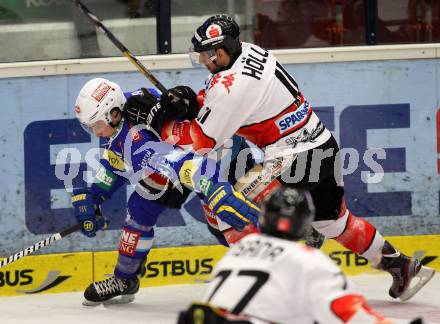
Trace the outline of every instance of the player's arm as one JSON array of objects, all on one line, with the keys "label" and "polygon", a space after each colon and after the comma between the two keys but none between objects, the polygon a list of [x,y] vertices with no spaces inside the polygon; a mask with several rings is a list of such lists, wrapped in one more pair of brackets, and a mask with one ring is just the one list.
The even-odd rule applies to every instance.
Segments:
[{"label": "player's arm", "polygon": [[190,87],[184,86],[178,86],[169,90],[171,96],[161,96],[157,93],[144,88],[134,92],[126,94],[127,101],[123,109],[124,117],[131,123],[135,125],[142,124],[152,131],[159,137],[171,144],[183,147],[188,145],[193,146],[193,138],[196,138],[199,146],[207,147],[211,148],[215,146],[215,142],[205,136],[194,120],[203,104],[205,94],[204,90],[199,91],[198,96]]},{"label": "player's arm", "polygon": [[[150,154],[148,161],[144,160],[142,167],[147,173],[157,172],[165,176],[177,187],[181,185],[185,186],[198,194],[215,214],[223,221],[229,224],[237,230],[242,230],[246,225],[257,222],[259,209],[256,205],[235,190],[232,185],[223,178],[220,174],[220,165],[214,161],[176,148],[169,144],[162,142],[157,142],[155,148],[152,147],[154,143],[150,143],[149,152],[154,150],[155,154]],[[136,153],[133,157],[133,165],[140,165],[139,158]]]},{"label": "player's arm", "polygon": [[200,154],[204,154],[207,153],[216,147],[216,140],[209,136],[205,134],[199,123],[196,119],[191,120],[186,120],[182,121],[174,120],[166,120],[163,126],[161,135],[163,140],[167,142],[172,144],[177,145],[184,147],[190,145],[192,149]]},{"label": "player's arm", "polygon": [[122,158],[110,149],[105,149],[103,153],[102,159],[100,161],[100,166],[97,171],[90,189],[96,196],[101,196],[103,200],[110,199],[117,190],[125,183],[126,183],[127,179],[118,174],[118,172],[125,172],[125,164]]},{"label": "player's arm", "polygon": [[[198,114],[200,109],[204,106],[204,102],[206,93],[204,89],[203,89],[198,92],[196,99],[188,100],[184,101],[185,104],[193,106],[187,109],[198,113],[190,116],[183,120],[168,118],[165,120],[161,129],[161,136],[162,140],[173,145],[177,145],[181,147],[192,147],[194,142],[193,138],[198,138],[202,141],[204,146],[211,148],[215,146],[215,142],[210,138],[205,136],[203,132],[197,133],[199,131],[195,122],[195,118]],[[175,108],[173,107],[169,106],[170,111]]]},{"label": "player's arm", "polygon": [[[221,82],[210,88],[204,100],[203,107],[199,110],[199,102],[195,93],[187,87],[182,87],[187,90],[184,94],[180,93],[175,96],[179,100],[173,101],[168,97],[162,96],[158,108],[157,104],[143,107],[144,118],[134,120],[138,123],[141,122],[155,130],[165,140],[173,144],[182,145],[191,144],[194,150],[199,153],[206,153],[222,145],[226,139],[230,139],[238,129],[245,124],[252,111],[256,109],[255,104],[255,94],[249,91],[251,84],[242,82],[237,78],[232,89],[230,84]],[[141,109],[132,111],[131,116],[139,116]],[[179,87],[169,90],[172,92]],[[125,111],[130,108],[123,107]]]},{"label": "player's arm", "polygon": [[255,100],[251,100],[252,97],[246,91],[246,85],[242,85],[240,90],[240,84],[236,84],[234,89],[228,93],[226,88],[222,86],[215,87],[209,90],[203,105],[196,119],[184,122],[172,120],[166,121],[162,130],[162,138],[167,141],[171,140],[180,145],[186,145],[191,143],[194,151],[200,154],[204,154],[223,145],[224,141],[232,137],[238,130],[242,126],[246,123],[252,111],[255,104]]},{"label": "player's arm", "polygon": [[124,163],[122,159],[118,157],[115,153],[109,150],[105,150],[102,158],[100,161],[100,166],[94,178],[91,187],[77,188],[73,190],[72,199],[72,204],[74,208],[74,214],[78,222],[82,224],[82,233],[88,237],[94,237],[98,231],[107,227],[108,223],[107,219],[101,214],[101,204],[112,196],[114,192],[126,182],[126,179],[116,174],[115,170],[124,170]]},{"label": "player's arm", "polygon": [[199,194],[208,208],[220,218],[224,222],[228,224],[238,231],[242,231],[248,224],[256,224],[259,216],[259,207],[234,188],[231,183],[224,179],[220,173],[220,165],[212,160],[191,153],[184,155],[186,156],[174,165],[178,171],[179,181]]},{"label": "player's arm", "polygon": [[148,89],[143,88],[138,91],[134,92],[127,96],[127,100],[123,108],[124,117],[131,123],[135,125],[142,124],[159,136],[162,134],[163,123],[167,120],[189,120],[193,119],[197,116],[199,109],[198,97],[190,87],[184,86],[178,86],[169,90],[169,95],[161,95]]}]

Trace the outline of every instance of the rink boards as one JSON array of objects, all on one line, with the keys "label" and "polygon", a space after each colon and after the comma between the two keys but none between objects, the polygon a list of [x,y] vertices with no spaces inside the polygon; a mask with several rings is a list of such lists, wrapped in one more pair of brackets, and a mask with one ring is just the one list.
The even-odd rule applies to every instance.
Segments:
[{"label": "rink boards", "polygon": [[[43,255],[26,257],[0,269],[0,296],[8,296],[24,294],[49,293],[54,293],[74,291],[82,291],[93,281],[103,279],[107,275],[112,273],[116,262],[117,254],[116,250],[108,252],[87,252]],[[146,274],[141,280],[141,287],[179,284],[198,283],[208,280],[216,263],[223,255],[227,249],[221,246],[211,245],[207,246],[199,246],[153,249],[149,255]],[[426,265],[440,271],[440,235],[425,235],[421,236],[395,236],[386,238],[407,255],[416,256]],[[379,273],[370,267],[367,260],[347,250],[332,240],[325,243],[322,249],[333,260],[349,275],[356,275],[366,273]]]}]

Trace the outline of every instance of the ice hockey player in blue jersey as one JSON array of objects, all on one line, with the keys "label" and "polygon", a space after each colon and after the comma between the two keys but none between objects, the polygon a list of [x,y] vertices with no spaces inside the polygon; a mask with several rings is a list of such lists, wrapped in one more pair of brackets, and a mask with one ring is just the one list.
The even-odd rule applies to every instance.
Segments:
[{"label": "ice hockey player in blue jersey", "polygon": [[[135,186],[135,191],[130,195],[127,206],[127,215],[119,241],[119,254],[113,276],[101,281],[94,282],[84,291],[85,305],[94,305],[102,303],[131,302],[139,288],[139,280],[145,272],[146,258],[153,244],[154,228],[159,215],[167,208],[177,208],[181,206],[191,191],[195,191],[220,219],[239,231],[251,222],[256,224],[259,211],[258,207],[235,190],[230,183],[220,175],[219,163],[193,154],[163,142],[151,131],[129,124],[123,117],[122,110],[125,104],[134,104],[138,101],[158,101],[158,111],[161,106],[156,96],[145,88],[132,93],[123,93],[118,84],[98,77],[89,81],[82,88],[76,101],[75,112],[80,123],[91,134],[109,139],[102,154],[101,165],[96,174],[93,184],[87,188],[74,189],[72,199],[75,217],[82,225],[82,233],[89,237],[95,236],[96,232],[107,227],[107,221],[100,211],[100,204],[112,197],[113,193],[125,183],[129,182]],[[195,112],[177,110],[172,118],[186,118]],[[210,229],[222,243],[226,245],[219,232]]]}]

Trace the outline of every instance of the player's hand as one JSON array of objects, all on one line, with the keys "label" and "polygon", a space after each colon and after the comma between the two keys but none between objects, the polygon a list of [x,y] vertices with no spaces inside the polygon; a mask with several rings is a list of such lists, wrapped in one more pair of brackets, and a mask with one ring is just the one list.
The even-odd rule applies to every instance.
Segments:
[{"label": "player's hand", "polygon": [[72,204],[74,208],[74,214],[78,222],[82,224],[81,232],[88,237],[92,237],[96,236],[96,232],[107,227],[108,223],[107,219],[101,214],[99,205],[100,199],[94,195],[86,188],[80,189],[74,189],[72,197]]},{"label": "player's hand", "polygon": [[208,193],[204,200],[208,206],[220,219],[233,227],[237,230],[241,231],[244,227],[250,223],[257,224],[260,209],[256,205],[246,198],[240,193],[234,190],[231,184],[226,182],[220,182],[213,186]]},{"label": "player's hand", "polygon": [[177,86],[169,90],[170,95],[162,95],[161,99],[161,103],[164,108],[165,106],[164,112],[165,116],[164,117],[165,120],[186,119],[190,120],[196,118],[198,114],[199,110],[199,106],[196,93],[188,86]]},{"label": "player's hand", "polygon": [[132,96],[128,98],[123,108],[123,114],[126,119],[131,123],[136,125],[141,124],[146,125],[148,129],[152,129],[160,136],[164,119],[164,108],[161,104],[160,99],[150,93],[147,89],[141,87],[142,94]]}]

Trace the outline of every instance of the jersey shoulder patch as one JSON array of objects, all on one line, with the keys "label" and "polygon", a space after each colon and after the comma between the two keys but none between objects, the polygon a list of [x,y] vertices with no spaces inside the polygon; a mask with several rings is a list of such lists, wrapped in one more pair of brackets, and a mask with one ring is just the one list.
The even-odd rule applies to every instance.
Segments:
[{"label": "jersey shoulder patch", "polygon": [[118,154],[111,150],[107,149],[105,149],[103,154],[103,158],[109,162],[110,166],[117,170],[121,171],[125,171],[125,165],[123,159]]}]

